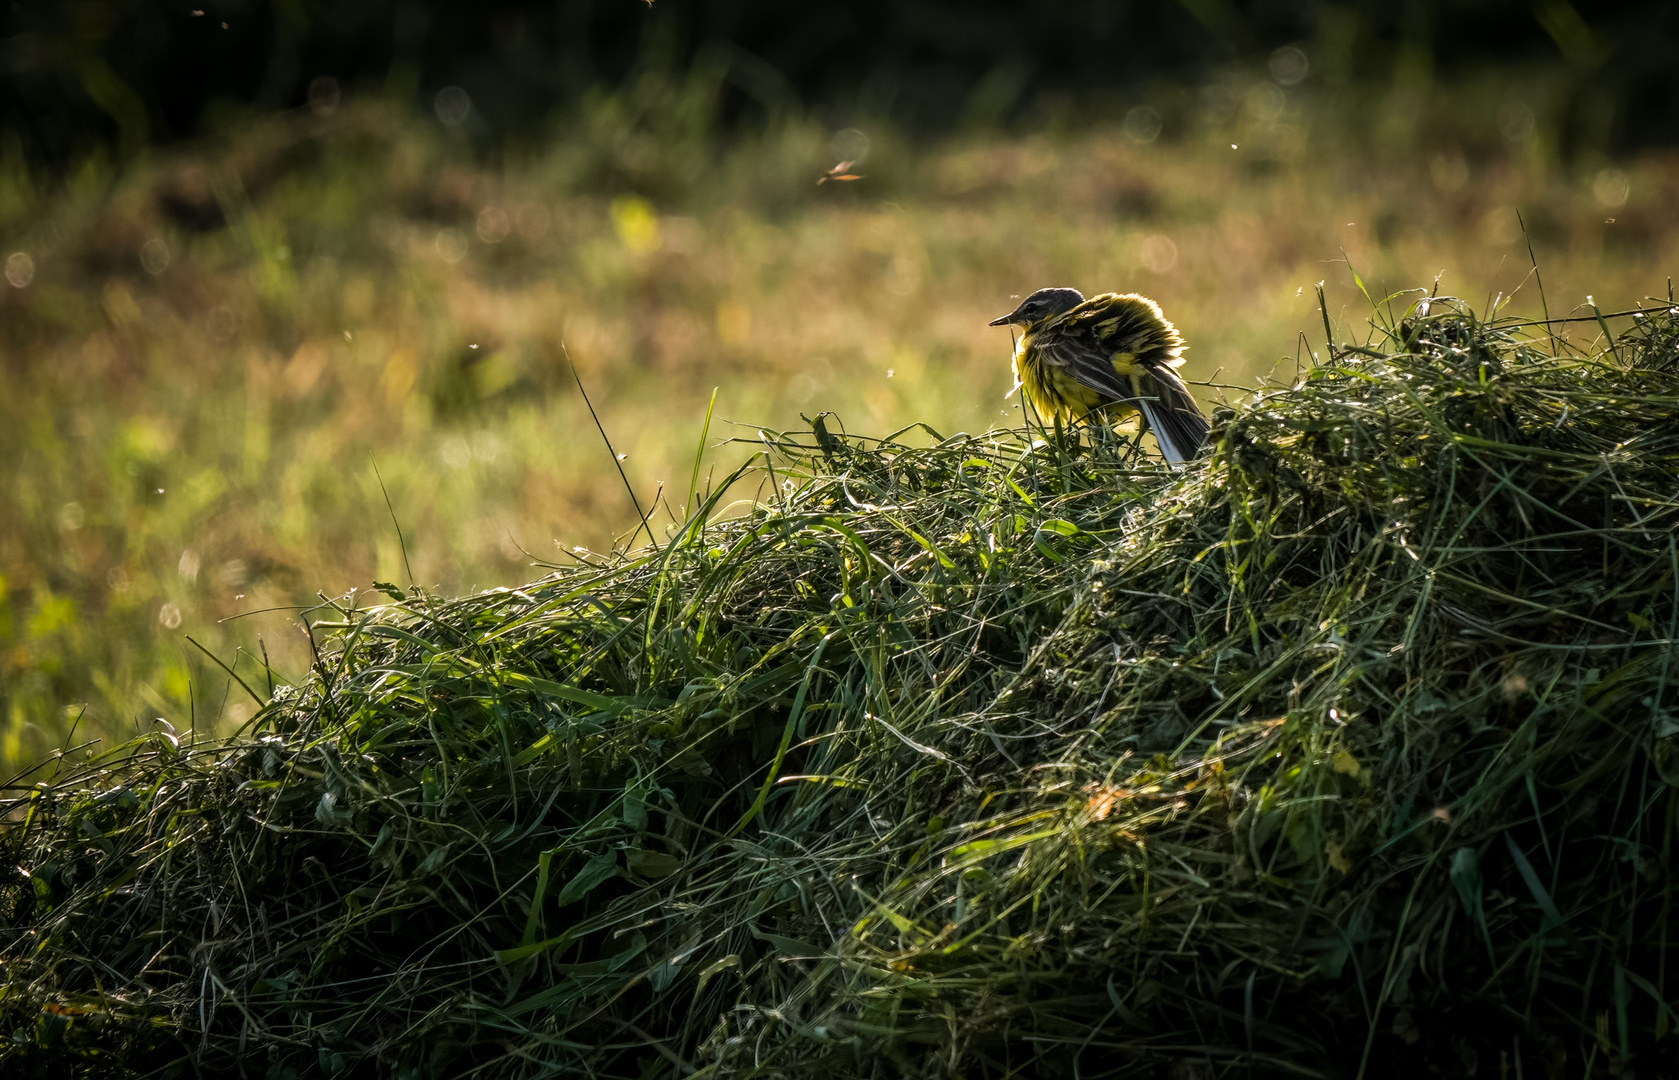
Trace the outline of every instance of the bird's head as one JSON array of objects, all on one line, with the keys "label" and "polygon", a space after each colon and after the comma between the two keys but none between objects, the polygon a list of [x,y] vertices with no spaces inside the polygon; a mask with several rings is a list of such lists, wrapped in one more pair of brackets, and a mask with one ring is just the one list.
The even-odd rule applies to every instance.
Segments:
[{"label": "bird's head", "polygon": [[1012,313],[990,321],[990,326],[1015,325],[1030,328],[1053,316],[1063,313],[1083,302],[1085,298],[1078,290],[1070,288],[1045,288],[1032,293]]}]

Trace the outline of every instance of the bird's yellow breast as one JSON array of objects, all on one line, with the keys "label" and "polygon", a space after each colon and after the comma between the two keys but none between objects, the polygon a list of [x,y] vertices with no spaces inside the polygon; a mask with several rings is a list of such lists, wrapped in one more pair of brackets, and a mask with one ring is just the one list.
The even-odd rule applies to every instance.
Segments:
[{"label": "bird's yellow breast", "polygon": [[[1019,340],[1013,359],[1015,379],[1033,408],[1047,421],[1059,417],[1070,421],[1082,418],[1095,408],[1109,402],[1105,395],[1082,383],[1058,366],[1045,360],[1033,346],[1033,333],[1029,331]],[[1112,359],[1115,371],[1130,383],[1134,358],[1131,353],[1117,353]],[[1129,405],[1109,403],[1108,414],[1113,420],[1120,420],[1135,412],[1135,408]]]}]

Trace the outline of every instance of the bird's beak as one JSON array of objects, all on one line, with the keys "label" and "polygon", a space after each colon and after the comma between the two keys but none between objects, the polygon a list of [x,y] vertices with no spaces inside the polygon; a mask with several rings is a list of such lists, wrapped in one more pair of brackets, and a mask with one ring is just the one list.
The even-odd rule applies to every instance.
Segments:
[{"label": "bird's beak", "polygon": [[989,326],[1000,326],[1012,324],[1018,312],[1018,308],[1017,311],[993,320],[988,323]]}]

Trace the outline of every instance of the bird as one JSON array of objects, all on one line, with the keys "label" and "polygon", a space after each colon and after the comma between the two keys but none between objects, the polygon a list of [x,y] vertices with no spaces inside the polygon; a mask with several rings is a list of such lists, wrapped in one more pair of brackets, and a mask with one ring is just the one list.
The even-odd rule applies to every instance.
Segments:
[{"label": "bird", "polygon": [[1185,341],[1154,300],[1138,294],[1103,293],[1087,299],[1074,288],[1043,288],[1026,297],[1013,312],[989,322],[991,326],[1020,326],[1023,331],[1012,359],[1017,386],[1040,415],[1074,422],[1095,413],[1117,421],[1139,412],[1170,466],[1181,467],[1201,451],[1210,427],[1177,371]]}]

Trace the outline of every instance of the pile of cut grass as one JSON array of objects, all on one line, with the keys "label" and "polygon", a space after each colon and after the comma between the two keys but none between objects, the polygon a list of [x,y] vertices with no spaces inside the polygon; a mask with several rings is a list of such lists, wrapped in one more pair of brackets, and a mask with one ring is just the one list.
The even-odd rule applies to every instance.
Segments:
[{"label": "pile of cut grass", "polygon": [[[526,587],[449,600],[415,591],[383,607],[321,609],[317,663],[305,686],[252,689],[266,704],[242,736],[213,744],[159,732],[16,795],[5,837],[0,1058],[10,1073],[151,1071],[428,1077],[763,1075],[1026,1075],[1399,1074],[1627,1075],[1671,1066],[1677,1022],[1666,991],[1679,737],[1679,584],[1679,319],[1664,304],[1585,356],[1443,301],[1363,346],[1337,350],[1299,382],[1219,414],[1211,454],[1180,474],[1157,467],[1117,438],[1081,445],[1001,431],[914,445],[836,435],[820,419],[805,437],[776,435],[657,549],[561,570]],[[760,482],[750,513],[723,515],[730,491]]]}]

